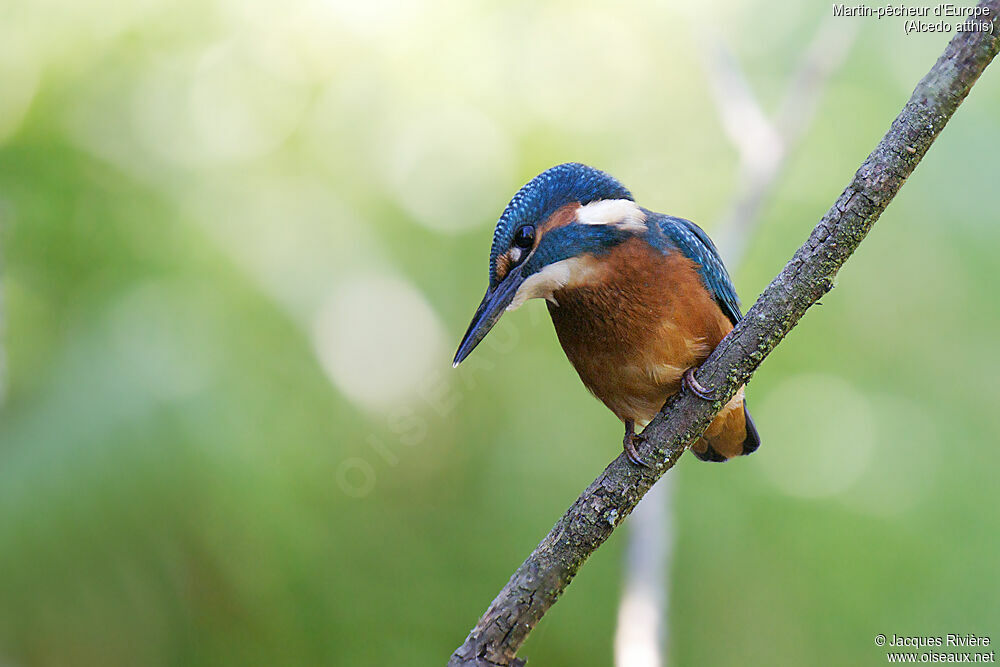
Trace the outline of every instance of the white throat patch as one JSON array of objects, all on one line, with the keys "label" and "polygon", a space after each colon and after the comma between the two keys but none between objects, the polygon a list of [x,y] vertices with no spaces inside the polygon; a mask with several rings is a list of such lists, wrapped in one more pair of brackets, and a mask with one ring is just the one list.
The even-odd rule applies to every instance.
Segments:
[{"label": "white throat patch", "polygon": [[577,223],[591,225],[608,225],[627,230],[636,231],[643,231],[647,230],[646,221],[646,215],[635,202],[625,199],[617,199],[613,200],[602,200],[590,203],[577,209],[576,214]]},{"label": "white throat patch", "polygon": [[558,306],[557,302],[553,295],[555,291],[568,287],[580,286],[599,279],[600,271],[600,266],[592,257],[586,256],[570,258],[556,262],[545,267],[540,271],[528,277],[521,285],[506,310],[511,311],[517,309],[528,300],[534,298],[543,298]]}]

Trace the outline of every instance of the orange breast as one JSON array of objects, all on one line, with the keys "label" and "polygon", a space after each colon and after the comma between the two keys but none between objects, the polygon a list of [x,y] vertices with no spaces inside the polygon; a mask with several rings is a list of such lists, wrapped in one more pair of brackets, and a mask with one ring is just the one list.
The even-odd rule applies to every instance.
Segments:
[{"label": "orange breast", "polygon": [[728,332],[732,326],[701,281],[695,264],[678,252],[663,254],[637,238],[623,243],[607,255],[595,259],[598,269],[585,284],[577,284],[553,293],[558,305],[548,305],[562,347],[588,389],[621,419],[644,425],[652,419],[670,395],[678,391],[683,370],[700,364]]}]

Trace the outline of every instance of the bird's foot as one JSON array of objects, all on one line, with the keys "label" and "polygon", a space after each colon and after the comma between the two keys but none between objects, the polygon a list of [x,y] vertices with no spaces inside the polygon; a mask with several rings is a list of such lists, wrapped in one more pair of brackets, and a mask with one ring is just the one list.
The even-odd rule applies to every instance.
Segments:
[{"label": "bird's foot", "polygon": [[624,452],[631,462],[640,467],[647,467],[645,463],[640,456],[635,446],[644,441],[644,436],[634,432],[634,423],[630,420],[625,422],[626,429],[623,441],[623,448]]},{"label": "bird's foot", "polygon": [[707,389],[697,381],[694,374],[695,368],[691,367],[684,372],[682,378],[682,384],[689,391],[703,400],[708,401],[715,401],[715,396],[714,391]]}]

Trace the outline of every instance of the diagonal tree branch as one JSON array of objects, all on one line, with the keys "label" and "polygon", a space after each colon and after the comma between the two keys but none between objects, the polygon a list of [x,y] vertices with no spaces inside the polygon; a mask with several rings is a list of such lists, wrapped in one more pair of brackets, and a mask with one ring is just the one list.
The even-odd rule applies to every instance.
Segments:
[{"label": "diagonal tree branch", "polygon": [[907,179],[1000,48],[1000,0],[984,0],[978,6],[989,11],[990,32],[958,32],[916,89],[879,144],[858,170],[850,183],[803,244],[741,321],[697,371],[698,382],[714,390],[719,399],[709,403],[684,392],[673,396],[646,430],[640,455],[656,464],[649,468],[634,467],[623,454],[614,460],[567,511],[513,575],[448,663],[451,667],[523,664],[515,654],[546,611],[552,606],[589,556],[604,542],[650,488],[678,460],[689,444],[702,434],[714,416],[804,314],[806,310],[833,287],[835,276]]}]

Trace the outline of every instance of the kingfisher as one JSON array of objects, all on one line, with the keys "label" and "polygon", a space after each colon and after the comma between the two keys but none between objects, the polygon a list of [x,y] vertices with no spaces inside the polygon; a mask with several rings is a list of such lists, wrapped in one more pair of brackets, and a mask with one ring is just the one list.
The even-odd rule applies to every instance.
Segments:
[{"label": "kingfisher", "polygon": [[[588,390],[624,423],[623,451],[634,464],[644,465],[635,447],[642,436],[635,431],[651,422],[670,396],[685,388],[706,401],[714,399],[693,373],[741,318],[740,302],[717,248],[701,228],[689,220],[650,211],[636,204],[631,193],[612,176],[585,164],[567,163],[549,168],[522,187],[506,206],[495,227],[490,255],[488,288],[453,358],[457,367],[485,337],[505,311],[514,310],[531,298],[544,298],[562,348]],[[757,450],[761,440],[747,407],[742,386],[690,449],[703,461],[725,461]]]}]

